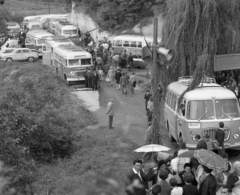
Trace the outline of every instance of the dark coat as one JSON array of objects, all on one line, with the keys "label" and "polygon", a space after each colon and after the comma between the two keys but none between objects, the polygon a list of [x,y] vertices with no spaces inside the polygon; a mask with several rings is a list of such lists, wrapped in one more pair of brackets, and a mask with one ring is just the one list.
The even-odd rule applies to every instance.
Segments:
[{"label": "dark coat", "polygon": [[196,149],[203,149],[207,150],[207,145],[206,141],[205,141],[201,139],[201,140],[198,141]]},{"label": "dark coat", "polygon": [[239,180],[238,175],[235,171],[234,172],[230,174],[227,181],[227,185],[230,193],[231,191],[232,193],[232,188],[234,188],[234,184]]},{"label": "dark coat", "polygon": [[96,85],[100,79],[99,80],[99,76],[96,72],[96,74],[93,73],[92,77],[92,81],[93,85]]},{"label": "dark coat", "polygon": [[217,186],[217,182],[215,178],[212,174],[209,174],[202,182],[200,185],[199,192],[200,195],[216,195]]},{"label": "dark coat", "polygon": [[[146,189],[148,189],[148,182],[152,177],[153,173],[151,172],[150,172],[147,174],[146,174],[141,170],[140,169],[140,174],[142,178],[142,181],[139,176],[133,172],[133,169],[129,170],[129,171],[127,175],[127,179],[125,183],[125,191],[126,191],[128,195],[146,195]],[[132,192],[126,187],[130,187],[128,186],[130,185],[135,181],[133,180],[138,180],[140,184],[141,184],[143,188],[133,188],[134,192]]]},{"label": "dark coat", "polygon": [[115,79],[117,83],[118,84],[119,84],[121,76],[122,76],[122,73],[119,71],[117,71],[115,75]]},{"label": "dark coat", "polygon": [[215,136],[215,138],[219,144],[219,146],[223,146],[225,135],[225,133],[223,129],[217,129]]}]

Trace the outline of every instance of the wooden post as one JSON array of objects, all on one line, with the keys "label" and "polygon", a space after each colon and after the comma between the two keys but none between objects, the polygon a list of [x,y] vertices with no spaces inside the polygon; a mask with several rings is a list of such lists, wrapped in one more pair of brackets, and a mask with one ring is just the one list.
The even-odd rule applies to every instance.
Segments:
[{"label": "wooden post", "polygon": [[154,18],[154,23],[153,42],[152,50],[153,56],[152,75],[151,81],[152,85],[153,101],[153,108],[152,131],[153,135],[152,136],[152,142],[155,144],[162,144],[162,142],[160,134],[160,111],[161,111],[159,102],[160,94],[159,90],[158,90],[160,79],[159,68],[160,64],[158,62],[157,41],[158,43],[158,19],[156,18]]}]

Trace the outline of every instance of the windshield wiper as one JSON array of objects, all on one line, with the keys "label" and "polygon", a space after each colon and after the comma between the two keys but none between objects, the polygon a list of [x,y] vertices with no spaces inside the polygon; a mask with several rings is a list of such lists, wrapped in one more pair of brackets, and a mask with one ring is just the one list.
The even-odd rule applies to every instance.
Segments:
[{"label": "windshield wiper", "polygon": [[207,111],[197,120],[199,121],[206,115],[208,111]]},{"label": "windshield wiper", "polygon": [[231,117],[222,110],[222,114],[226,115],[226,116],[232,120],[232,117]]}]

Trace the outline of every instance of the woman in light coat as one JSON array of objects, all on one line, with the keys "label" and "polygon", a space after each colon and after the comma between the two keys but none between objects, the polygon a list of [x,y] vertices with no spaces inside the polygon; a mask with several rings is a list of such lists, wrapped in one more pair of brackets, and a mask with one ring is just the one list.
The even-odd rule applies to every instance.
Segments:
[{"label": "woman in light coat", "polygon": [[111,66],[108,72],[107,76],[109,79],[109,85],[113,85],[114,80],[115,76],[115,72]]}]

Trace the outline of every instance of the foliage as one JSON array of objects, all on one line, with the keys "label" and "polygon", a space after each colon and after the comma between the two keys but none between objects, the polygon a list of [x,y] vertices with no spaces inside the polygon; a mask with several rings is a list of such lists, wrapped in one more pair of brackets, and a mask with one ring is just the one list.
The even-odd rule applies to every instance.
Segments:
[{"label": "foliage", "polygon": [[[72,154],[74,147],[73,143],[74,137],[74,129],[83,126],[78,120],[81,115],[72,108],[73,104],[69,106],[69,97],[68,92],[63,81],[46,67],[38,64],[27,67],[21,67],[13,65],[3,66],[0,73],[4,81],[1,81],[0,114],[0,134],[1,138],[0,143],[0,158],[5,164],[14,170],[9,175],[12,179],[11,181],[14,186],[21,191],[26,185],[30,185],[36,178],[37,165],[39,162],[46,163],[50,163],[55,159],[68,157]],[[74,107],[78,106],[74,103]]]},{"label": "foliage", "polygon": [[163,27],[163,41],[166,46],[170,33],[173,32],[168,48],[171,48],[175,50],[175,59],[169,67],[169,68],[165,70],[170,80],[176,80],[178,76],[195,75],[192,84],[188,90],[192,89],[198,85],[204,75],[212,76],[213,74],[214,54],[221,54],[238,53],[240,49],[239,45],[240,43],[240,37],[239,33],[240,27],[240,1],[236,0],[198,0],[194,1],[182,0],[168,0],[167,5],[168,11],[165,18],[165,23]]},{"label": "foliage", "polygon": [[[98,23],[102,30],[112,31],[121,30],[131,29],[143,19],[147,17],[151,17],[154,15],[154,11],[153,6],[165,7],[166,5],[165,0],[160,1],[158,0],[152,0],[144,1],[134,0],[129,1],[119,0],[111,1],[113,0],[90,0],[92,1],[86,0],[76,0],[75,3],[80,6],[84,6],[87,13]],[[68,11],[70,11],[71,5],[70,0],[66,0]]]}]

